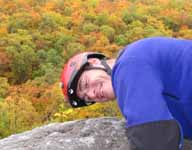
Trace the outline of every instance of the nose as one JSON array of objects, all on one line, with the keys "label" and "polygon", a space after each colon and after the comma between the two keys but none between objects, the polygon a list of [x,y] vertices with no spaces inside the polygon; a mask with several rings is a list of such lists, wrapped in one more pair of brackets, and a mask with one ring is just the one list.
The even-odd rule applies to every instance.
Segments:
[{"label": "nose", "polygon": [[89,101],[90,100],[95,100],[96,98],[96,96],[95,89],[91,89],[87,91],[89,92],[86,93],[86,95]]}]

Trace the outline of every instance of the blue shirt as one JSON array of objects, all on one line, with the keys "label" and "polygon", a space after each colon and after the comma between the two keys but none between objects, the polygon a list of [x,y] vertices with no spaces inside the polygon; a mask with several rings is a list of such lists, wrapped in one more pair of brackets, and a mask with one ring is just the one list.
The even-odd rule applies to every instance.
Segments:
[{"label": "blue shirt", "polygon": [[127,121],[127,127],[153,121],[176,119],[180,124],[185,137],[192,138],[192,40],[185,40],[172,38],[158,37],[153,38],[148,38],[137,41],[125,47],[124,51],[122,53],[118,58],[112,71],[112,82],[116,97],[121,111]]}]

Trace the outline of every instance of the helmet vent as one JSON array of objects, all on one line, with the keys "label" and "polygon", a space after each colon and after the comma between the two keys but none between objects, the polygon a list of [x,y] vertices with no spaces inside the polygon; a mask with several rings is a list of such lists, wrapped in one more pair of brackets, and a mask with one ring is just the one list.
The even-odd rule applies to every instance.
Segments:
[{"label": "helmet vent", "polygon": [[73,89],[69,89],[69,93],[72,95],[74,92],[74,90]]},{"label": "helmet vent", "polygon": [[70,67],[74,67],[76,64],[76,62],[74,61],[70,63]]},{"label": "helmet vent", "polygon": [[76,101],[74,101],[72,102],[74,106],[77,106],[78,105]]}]

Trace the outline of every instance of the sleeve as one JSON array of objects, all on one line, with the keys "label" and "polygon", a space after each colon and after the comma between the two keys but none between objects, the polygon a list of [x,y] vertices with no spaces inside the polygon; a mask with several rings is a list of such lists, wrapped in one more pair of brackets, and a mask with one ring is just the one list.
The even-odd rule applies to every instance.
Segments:
[{"label": "sleeve", "polygon": [[114,91],[117,98],[120,109],[127,122],[127,135],[131,146],[130,150],[134,150],[138,148],[145,150],[156,149],[160,150],[161,149],[167,150],[171,148],[176,149],[180,146],[180,129],[179,125],[175,119],[172,116],[163,97],[162,93],[163,89],[163,85],[160,77],[157,71],[151,65],[146,63],[142,61],[138,61],[130,59],[129,61],[119,63],[115,66],[112,78],[113,82]]}]

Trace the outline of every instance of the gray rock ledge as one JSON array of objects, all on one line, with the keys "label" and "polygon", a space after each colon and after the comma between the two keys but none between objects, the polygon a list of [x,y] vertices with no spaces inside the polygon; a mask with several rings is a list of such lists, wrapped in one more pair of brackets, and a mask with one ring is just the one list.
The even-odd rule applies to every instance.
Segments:
[{"label": "gray rock ledge", "polygon": [[[62,123],[55,123],[36,128],[31,131],[29,131],[19,134],[13,135],[4,139],[0,140],[0,150],[125,150],[125,148],[128,144],[127,138],[125,134],[125,130],[124,126],[125,124],[124,120],[122,120],[115,118],[105,117],[103,118],[99,118],[83,120],[79,120]],[[185,145],[184,150],[192,150],[192,141],[185,141]]]}]

